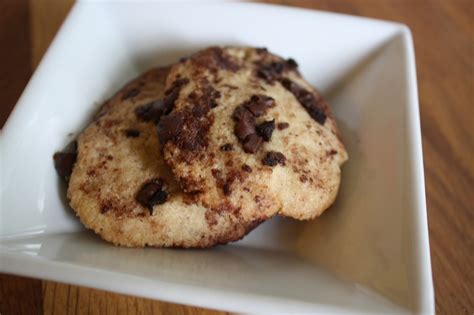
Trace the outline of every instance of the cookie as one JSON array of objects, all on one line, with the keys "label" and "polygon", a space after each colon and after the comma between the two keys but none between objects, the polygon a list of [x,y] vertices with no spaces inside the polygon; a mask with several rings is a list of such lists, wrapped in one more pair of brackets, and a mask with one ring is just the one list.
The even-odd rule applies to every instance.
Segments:
[{"label": "cookie", "polygon": [[83,224],[106,240],[118,245],[134,247],[150,246],[163,247],[207,247],[240,239],[261,221],[244,221],[234,213],[218,208],[206,207],[196,202],[195,196],[183,193],[163,160],[157,135],[156,124],[162,115],[168,111],[173,95],[164,95],[164,84],[170,68],[158,68],[149,71],[127,85],[104,104],[92,123],[81,133],[77,140],[77,153],[69,151],[54,155],[55,164],[60,174],[68,179],[68,196],[70,204]]},{"label": "cookie", "polygon": [[285,60],[262,49],[239,47],[211,47],[195,54],[173,66],[166,81],[166,94],[169,98],[170,113],[163,116],[158,125],[158,133],[163,149],[164,158],[184,191],[193,194],[201,205],[234,214],[243,221],[264,220],[276,214],[303,220],[317,217],[334,202],[340,184],[341,166],[348,158],[334,118],[328,105],[318,92],[299,74],[296,62],[292,59]]}]

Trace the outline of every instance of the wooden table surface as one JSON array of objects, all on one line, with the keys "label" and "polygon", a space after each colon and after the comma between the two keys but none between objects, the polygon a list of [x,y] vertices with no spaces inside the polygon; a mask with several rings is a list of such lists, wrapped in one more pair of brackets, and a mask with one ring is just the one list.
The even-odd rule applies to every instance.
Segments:
[{"label": "wooden table surface", "polygon": [[[397,21],[407,24],[413,32],[415,45],[419,90],[431,253],[436,299],[436,309],[438,314],[474,314],[474,190],[474,24],[474,1],[470,0],[325,0],[303,1],[269,1],[270,2]],[[73,0],[1,0],[0,5],[0,90],[3,100],[0,109],[0,127],[4,123],[32,73],[72,4]],[[219,312],[122,295],[81,287],[8,275],[0,275],[0,314],[33,314],[37,313],[54,314],[83,314],[87,313],[108,314],[214,314]]]}]

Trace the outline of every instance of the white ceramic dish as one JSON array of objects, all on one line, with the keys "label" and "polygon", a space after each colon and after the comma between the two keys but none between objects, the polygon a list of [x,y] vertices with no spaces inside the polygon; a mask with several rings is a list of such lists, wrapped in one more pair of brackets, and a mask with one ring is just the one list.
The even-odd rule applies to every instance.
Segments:
[{"label": "white ceramic dish", "polygon": [[[24,92],[1,134],[1,210],[0,253],[1,272],[37,277],[163,300],[239,312],[386,313],[435,313],[430,262],[414,54],[410,31],[400,24],[327,13],[256,4],[222,3],[195,4],[122,1],[82,1],[77,2]],[[326,95],[333,107],[350,155],[350,161],[344,166],[342,187],[336,204],[319,219],[310,223],[276,218],[264,224],[238,243],[209,250],[129,249],[113,247],[84,230],[65,205],[63,189],[53,167],[52,155],[86,124],[94,109],[123,84],[151,66],[170,63],[187,54],[211,44],[236,44],[265,46],[276,53],[297,59],[304,75]]]}]

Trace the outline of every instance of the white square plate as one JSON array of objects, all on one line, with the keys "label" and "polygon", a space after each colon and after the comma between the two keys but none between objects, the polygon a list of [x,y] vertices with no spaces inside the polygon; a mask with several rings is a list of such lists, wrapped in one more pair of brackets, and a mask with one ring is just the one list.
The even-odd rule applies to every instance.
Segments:
[{"label": "white square plate", "polygon": [[[1,134],[1,206],[0,255],[1,271],[71,283],[140,296],[237,312],[260,312],[371,313],[435,313],[429,251],[414,54],[410,32],[404,25],[362,18],[274,6],[244,3],[213,3],[201,4],[84,0],[77,2],[24,92]],[[198,49],[213,44],[226,44],[264,46],[282,56],[296,58],[305,77],[321,90],[333,107],[350,155],[350,161],[344,166],[342,186],[336,204],[319,219],[307,223],[278,218],[268,221],[240,242],[208,250],[128,249],[111,246],[83,229],[66,205],[63,189],[53,167],[52,155],[70,140],[70,134],[81,130],[99,104],[126,82],[150,67],[169,63]]]}]

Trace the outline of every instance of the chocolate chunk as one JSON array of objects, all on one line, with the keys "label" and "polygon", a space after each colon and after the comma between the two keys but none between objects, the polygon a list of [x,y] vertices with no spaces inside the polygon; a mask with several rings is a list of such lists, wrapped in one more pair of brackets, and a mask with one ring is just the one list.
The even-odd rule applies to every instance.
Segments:
[{"label": "chocolate chunk", "polygon": [[158,205],[162,204],[166,202],[168,198],[168,193],[164,190],[160,190],[155,193],[150,201],[150,204],[155,205],[159,204]]},{"label": "chocolate chunk", "polygon": [[126,137],[133,138],[139,137],[140,133],[140,131],[135,129],[129,129],[125,130]]},{"label": "chocolate chunk", "polygon": [[236,122],[234,128],[234,132],[238,139],[242,142],[251,134],[255,134],[255,118],[249,110],[243,106],[239,106],[234,110],[233,117]]},{"label": "chocolate chunk", "polygon": [[111,209],[110,205],[107,201],[107,203],[103,203],[101,206],[101,211],[100,209],[101,214],[104,214],[110,211]]},{"label": "chocolate chunk", "polygon": [[[259,131],[256,130],[255,123],[255,118],[264,114],[268,108],[274,106],[274,99],[264,95],[253,95],[250,99],[235,109],[232,116],[235,121],[234,132],[237,137],[243,145],[244,151],[248,153],[255,153],[260,147],[264,138],[266,141],[270,140],[271,135],[275,127],[274,122],[269,121],[259,125]],[[260,135],[255,134],[257,131]]]},{"label": "chocolate chunk", "polygon": [[182,79],[176,79],[173,83],[171,87],[166,91],[165,92],[165,97],[163,101],[164,114],[168,114],[173,108],[176,100],[179,96],[181,88],[188,83],[189,83],[189,79],[185,78],[180,78]]},{"label": "chocolate chunk", "polygon": [[183,116],[177,113],[173,113],[167,116],[163,116],[159,123],[157,127],[158,135],[161,145],[164,145],[168,141],[175,139],[183,126],[184,122]]},{"label": "chocolate chunk", "polygon": [[214,167],[211,171],[211,172],[213,176],[218,182],[222,181],[223,176],[222,175],[222,171],[218,169],[214,169]]},{"label": "chocolate chunk", "polygon": [[218,106],[217,99],[221,97],[221,93],[206,82],[203,83],[202,93],[199,95],[194,91],[189,94],[188,97],[189,102],[194,106],[193,110],[194,112],[193,114],[197,116],[201,116],[207,113],[210,109]]},{"label": "chocolate chunk", "polygon": [[255,119],[252,113],[246,108],[242,106],[238,106],[234,111],[232,117],[235,121],[239,121],[243,120],[252,121],[252,123]]},{"label": "chocolate chunk", "polygon": [[222,86],[227,88],[231,90],[236,90],[239,88],[233,85],[227,84],[222,84]]},{"label": "chocolate chunk", "polygon": [[256,126],[256,133],[262,137],[264,141],[270,141],[272,134],[275,128],[275,120],[271,120],[273,121],[266,121]]},{"label": "chocolate chunk", "polygon": [[324,125],[325,121],[327,117],[323,110],[317,107],[311,107],[307,109],[307,110],[310,116],[316,121],[322,125]]},{"label": "chocolate chunk", "polygon": [[135,88],[133,89],[132,89],[126,92],[122,95],[122,100],[124,100],[137,96],[140,92],[140,90]]},{"label": "chocolate chunk", "polygon": [[336,155],[338,153],[337,150],[331,149],[328,153],[329,156]]},{"label": "chocolate chunk", "polygon": [[262,163],[265,165],[270,166],[276,166],[278,164],[284,166],[286,161],[286,158],[282,153],[274,151],[271,151],[266,154],[266,156],[262,159]]},{"label": "chocolate chunk", "polygon": [[153,214],[153,206],[156,205],[162,204],[166,201],[168,197],[168,193],[164,189],[164,182],[160,179],[154,179],[150,181],[145,183],[141,188],[137,194],[135,199],[143,206],[149,209],[151,214]]},{"label": "chocolate chunk", "polygon": [[144,105],[136,108],[135,111],[135,115],[140,119],[147,122],[151,122],[158,123],[161,117],[164,113],[166,110],[163,100],[155,100]]},{"label": "chocolate chunk", "polygon": [[211,48],[215,56],[216,63],[217,67],[226,70],[234,72],[239,71],[240,67],[237,63],[233,61],[229,55],[224,52],[220,47],[215,47]]},{"label": "chocolate chunk", "polygon": [[245,140],[244,144],[243,145],[244,152],[249,153],[256,153],[261,146],[263,141],[261,137],[255,134],[250,134]]},{"label": "chocolate chunk", "polygon": [[228,196],[231,192],[230,186],[231,186],[233,180],[231,179],[230,179],[226,181],[223,174],[221,170],[217,169],[212,169],[211,172],[214,178],[216,179],[217,185],[223,189],[224,195]]},{"label": "chocolate chunk", "polygon": [[288,68],[292,69],[296,69],[298,66],[297,62],[292,58],[290,58],[286,60],[286,64],[288,67]]},{"label": "chocolate chunk", "polygon": [[250,99],[250,100],[244,103],[244,107],[248,109],[254,116],[258,117],[266,113],[267,110],[272,107],[275,106],[275,102],[273,98],[268,96],[262,95],[253,95]]},{"label": "chocolate chunk", "polygon": [[210,47],[194,54],[190,61],[194,66],[194,67],[199,68],[199,71],[208,71],[214,76],[214,80],[218,79],[217,78],[218,70],[223,70],[235,72],[239,70],[240,66],[237,60],[230,55],[225,52],[221,47]]},{"label": "chocolate chunk", "polygon": [[285,68],[285,66],[284,62],[272,62],[270,63],[261,65],[257,71],[257,75],[261,78],[265,79],[266,81],[270,83],[280,78],[282,73]]},{"label": "chocolate chunk", "polygon": [[223,191],[225,196],[229,196],[231,193],[231,184],[229,183],[225,183],[223,187]]},{"label": "chocolate chunk", "polygon": [[205,100],[206,98],[210,108],[214,108],[218,106],[218,104],[216,100],[221,97],[221,95],[220,91],[216,90],[211,86],[207,86],[209,87],[205,90],[204,96]]},{"label": "chocolate chunk", "polygon": [[216,99],[221,97],[221,93],[219,91],[215,90],[213,90],[211,95],[210,98],[210,107],[213,108],[217,107],[218,105]]},{"label": "chocolate chunk", "polygon": [[220,148],[221,151],[229,151],[233,150],[233,148],[232,144],[228,143],[223,145]]},{"label": "chocolate chunk", "polygon": [[288,128],[289,126],[289,124],[285,122],[280,122],[282,123],[278,123],[277,126],[278,130],[283,130]]},{"label": "chocolate chunk", "polygon": [[252,168],[248,165],[247,164],[243,164],[242,167],[242,169],[246,172],[250,173],[252,172]]},{"label": "chocolate chunk", "polygon": [[258,55],[259,54],[263,54],[268,52],[268,49],[265,47],[260,47],[255,49]]},{"label": "chocolate chunk", "polygon": [[300,174],[299,180],[304,183],[308,181],[308,177],[304,174],[302,174],[301,176]]},{"label": "chocolate chunk", "polygon": [[189,83],[189,79],[187,78],[183,78],[177,77],[177,79],[173,82],[171,87],[166,91],[165,90],[165,95],[168,95],[172,93],[174,91],[172,90],[180,89],[184,86]]},{"label": "chocolate chunk", "polygon": [[196,104],[195,105],[195,106],[191,108],[192,115],[197,118],[197,117],[201,117],[205,115],[208,111],[209,113],[209,104],[205,104],[201,102]]},{"label": "chocolate chunk", "polygon": [[59,176],[65,178],[67,182],[69,178],[72,173],[73,167],[75,163],[77,157],[77,153],[65,153],[57,152],[59,153],[55,153],[53,157],[54,161],[55,168]]},{"label": "chocolate chunk", "polygon": [[300,103],[306,110],[311,117],[316,121],[322,125],[324,125],[325,121],[327,117],[323,109],[319,104],[314,95],[314,94],[308,91],[294,82],[286,78],[281,80],[281,83],[287,90],[291,92]]},{"label": "chocolate chunk", "polygon": [[234,131],[235,134],[240,141],[244,141],[247,137],[248,136],[252,134],[255,134],[255,128],[254,123],[246,120],[240,120],[235,124]]},{"label": "chocolate chunk", "polygon": [[72,141],[62,152],[58,152],[53,155],[54,164],[57,174],[68,182],[73,170],[73,168],[77,158],[77,141]]},{"label": "chocolate chunk", "polygon": [[297,71],[298,65],[294,59],[290,58],[285,61],[275,61],[268,63],[257,63],[258,68],[257,71],[257,76],[267,81],[268,83],[273,84],[274,81],[281,79],[283,73],[289,70],[292,71],[292,70]]},{"label": "chocolate chunk", "polygon": [[202,116],[195,116],[192,108],[186,108],[162,117],[158,125],[158,134],[161,145],[165,145],[169,141],[170,141],[181,150],[180,157],[185,160],[190,161],[196,157],[197,152],[207,147],[209,143],[208,135],[210,128],[214,122],[214,116],[212,113],[202,112]]},{"label": "chocolate chunk", "polygon": [[163,104],[164,102],[164,107],[168,112],[168,110],[171,111],[174,106],[175,102],[179,96],[180,90],[181,89],[172,89],[170,93],[164,97]]}]

